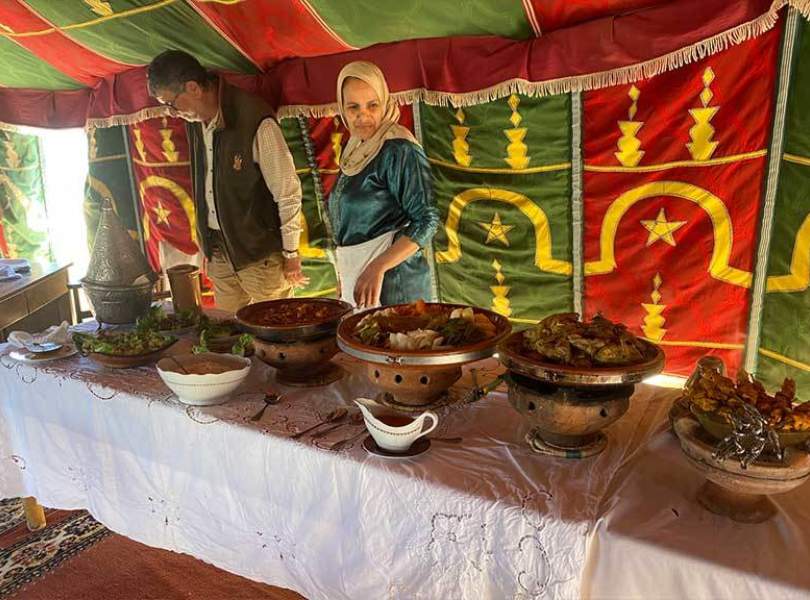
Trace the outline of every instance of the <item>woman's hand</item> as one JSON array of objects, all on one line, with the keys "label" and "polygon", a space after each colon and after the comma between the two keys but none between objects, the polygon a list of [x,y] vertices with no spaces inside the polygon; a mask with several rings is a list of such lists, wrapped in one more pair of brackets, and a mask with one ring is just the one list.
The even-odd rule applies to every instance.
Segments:
[{"label": "woman's hand", "polygon": [[354,294],[354,299],[358,308],[366,308],[378,305],[380,301],[381,290],[385,273],[388,270],[377,261],[372,261],[361,274],[355,283]]}]

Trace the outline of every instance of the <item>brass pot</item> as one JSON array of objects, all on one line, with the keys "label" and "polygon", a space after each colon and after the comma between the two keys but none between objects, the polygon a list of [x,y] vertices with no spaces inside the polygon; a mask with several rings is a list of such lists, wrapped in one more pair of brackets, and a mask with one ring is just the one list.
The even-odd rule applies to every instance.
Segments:
[{"label": "brass pot", "polygon": [[602,450],[605,444],[605,436],[601,431],[625,414],[629,406],[629,400],[634,390],[634,385],[572,387],[549,384],[510,372],[506,378],[509,400],[513,407],[528,420],[533,427],[529,443],[535,449],[545,446],[566,450],[594,449],[593,455]]},{"label": "brass pot", "polygon": [[124,324],[133,323],[139,318],[145,316],[148,312],[152,301],[153,281],[149,280],[143,283],[123,286],[107,285],[89,281],[85,278],[81,280],[81,285],[87,296],[96,320],[101,323],[114,324]]},{"label": "brass pot", "polygon": [[366,370],[368,378],[384,393],[388,393],[399,404],[416,407],[428,405],[437,399],[461,377],[462,369],[459,365],[410,366],[367,363]]},{"label": "brass pot", "polygon": [[743,469],[737,460],[730,458],[721,462],[712,457],[715,441],[704,430],[691,414],[685,414],[674,420],[674,430],[679,439],[683,453],[692,467],[707,479],[697,494],[697,501],[708,510],[739,522],[758,523],[767,520],[776,513],[776,508],[768,496],[790,491],[807,481],[810,476],[810,455],[806,450],[794,447],[786,448],[783,462],[763,456]]},{"label": "brass pot", "polygon": [[326,385],[342,377],[344,371],[338,366],[331,362],[331,358],[339,351],[334,335],[330,335],[319,339],[289,343],[281,342],[270,342],[257,338],[253,340],[256,356],[264,362],[278,370],[277,379],[281,384],[299,387],[312,387]]}]

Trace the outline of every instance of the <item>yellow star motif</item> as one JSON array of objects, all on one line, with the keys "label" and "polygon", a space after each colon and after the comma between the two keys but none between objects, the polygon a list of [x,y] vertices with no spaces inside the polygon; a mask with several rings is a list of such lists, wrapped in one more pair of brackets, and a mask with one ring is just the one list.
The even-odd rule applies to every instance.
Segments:
[{"label": "yellow star motif", "polygon": [[507,225],[503,225],[499,213],[496,212],[493,217],[491,223],[478,222],[478,225],[488,233],[484,244],[488,244],[494,240],[501,241],[507,248],[510,244],[506,234],[515,226]]},{"label": "yellow star motif", "polygon": [[158,199],[157,206],[153,209],[156,215],[158,224],[164,224],[169,225],[169,217],[172,212],[165,208]]},{"label": "yellow star motif", "polygon": [[648,247],[660,239],[672,246],[677,246],[672,233],[678,229],[686,223],[686,221],[678,221],[668,222],[666,216],[664,208],[661,208],[655,220],[644,220],[640,221],[644,228],[648,230],[649,234],[646,245]]}]

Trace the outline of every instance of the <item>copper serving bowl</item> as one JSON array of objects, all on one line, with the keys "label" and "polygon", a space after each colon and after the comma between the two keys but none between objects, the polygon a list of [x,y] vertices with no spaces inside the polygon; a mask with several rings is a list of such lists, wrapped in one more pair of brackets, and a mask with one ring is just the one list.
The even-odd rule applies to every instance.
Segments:
[{"label": "copper serving bowl", "polygon": [[[351,305],[343,301],[325,298],[311,299],[282,299],[255,303],[242,308],[235,314],[239,328],[256,336],[253,342],[257,358],[278,370],[276,380],[283,385],[299,387],[313,387],[326,385],[340,379],[344,373],[341,367],[331,362],[331,358],[338,352],[335,335],[339,320],[353,309]],[[306,304],[315,305],[327,309],[325,318],[278,324],[265,324],[261,316],[276,311],[286,311]]]},{"label": "copper serving bowl", "polygon": [[[497,344],[511,333],[511,324],[507,318],[488,310],[460,304],[426,303],[428,307],[439,306],[448,310],[459,308],[473,308],[474,312],[483,314],[496,326],[496,335],[475,344],[431,350],[396,350],[376,347],[364,343],[354,334],[358,324],[367,314],[383,309],[376,308],[346,317],[340,323],[337,333],[337,344],[342,351],[366,363],[368,379],[385,394],[389,394],[395,404],[406,406],[425,406],[435,400],[461,377],[461,365],[492,356]],[[402,304],[383,307],[390,308],[407,305]]]},{"label": "copper serving bowl", "polygon": [[[270,342],[280,342],[289,343],[315,339],[335,334],[338,323],[343,316],[352,310],[352,306],[344,301],[326,298],[289,298],[260,302],[248,305],[238,310],[236,314],[236,320],[239,326],[243,331],[253,334],[256,338]],[[262,322],[262,316],[287,310],[304,305],[316,305],[327,309],[328,317],[320,319],[269,324]]]},{"label": "copper serving bowl", "polygon": [[523,350],[523,331],[511,335],[498,346],[498,359],[510,371],[507,379],[510,403],[533,427],[526,439],[531,448],[540,454],[568,458],[584,458],[598,454],[606,447],[607,439],[602,430],[620,418],[627,411],[636,383],[663,370],[664,354],[660,348],[642,339],[648,357],[645,361],[628,365],[597,367],[574,367],[542,361]]}]

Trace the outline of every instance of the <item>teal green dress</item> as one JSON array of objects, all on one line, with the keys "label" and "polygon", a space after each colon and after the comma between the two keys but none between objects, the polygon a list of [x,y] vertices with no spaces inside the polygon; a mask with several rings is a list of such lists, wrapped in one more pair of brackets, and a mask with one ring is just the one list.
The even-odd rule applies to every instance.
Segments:
[{"label": "teal green dress", "polygon": [[430,300],[432,296],[430,269],[425,254],[439,225],[439,215],[435,207],[429,162],[421,147],[405,139],[393,139],[385,142],[378,154],[360,173],[350,176],[341,174],[328,200],[328,210],[335,243],[339,246],[349,246],[362,243],[394,230],[400,230],[395,239],[405,235],[419,246],[417,252],[385,274],[381,292],[381,305],[387,305],[410,302],[420,299]]}]

